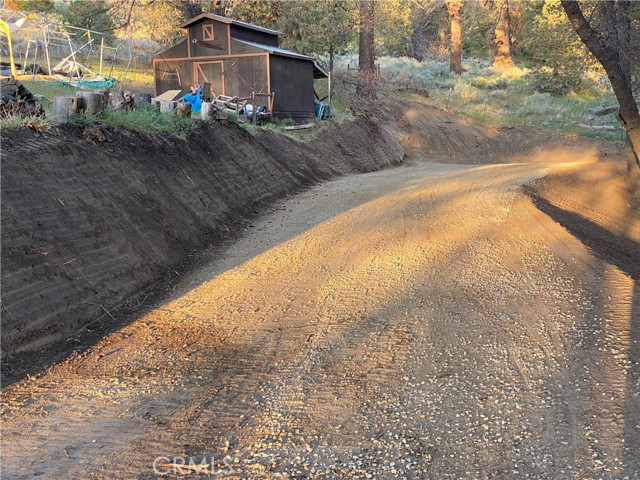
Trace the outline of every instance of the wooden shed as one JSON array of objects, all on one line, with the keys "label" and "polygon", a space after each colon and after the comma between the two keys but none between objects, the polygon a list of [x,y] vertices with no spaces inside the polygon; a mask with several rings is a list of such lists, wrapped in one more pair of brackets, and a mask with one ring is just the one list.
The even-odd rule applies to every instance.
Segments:
[{"label": "wooden shed", "polygon": [[153,57],[153,64],[156,96],[170,90],[181,90],[185,94],[191,86],[209,82],[214,95],[250,97],[252,92],[270,94],[275,92],[272,109],[274,117],[295,119],[299,121],[308,121],[314,119],[314,78],[328,77],[326,73],[308,56],[279,48],[279,37],[284,34],[274,30],[208,13],[203,13],[181,24],[187,31],[188,35],[186,40]]}]

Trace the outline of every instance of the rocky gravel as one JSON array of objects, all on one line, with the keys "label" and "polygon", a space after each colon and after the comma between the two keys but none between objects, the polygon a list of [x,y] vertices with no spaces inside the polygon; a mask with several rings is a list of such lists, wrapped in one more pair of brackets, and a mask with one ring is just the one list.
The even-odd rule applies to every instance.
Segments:
[{"label": "rocky gravel", "polygon": [[181,471],[188,477],[224,476],[230,478],[493,479],[640,479],[639,290],[631,276],[597,255],[550,217],[538,210],[521,188],[538,184],[550,166],[542,164],[471,166],[420,164],[332,181],[279,204],[271,213],[255,221],[240,239],[181,278],[169,299],[85,352],[5,390],[3,406],[3,468],[8,478],[180,478],[175,466],[153,469],[156,457],[208,459],[208,470]]}]

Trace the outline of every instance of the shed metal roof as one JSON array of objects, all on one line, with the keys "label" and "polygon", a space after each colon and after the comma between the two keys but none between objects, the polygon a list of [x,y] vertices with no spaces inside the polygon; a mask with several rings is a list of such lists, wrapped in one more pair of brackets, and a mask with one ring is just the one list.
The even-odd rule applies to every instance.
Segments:
[{"label": "shed metal roof", "polygon": [[280,36],[285,34],[282,32],[252,24],[209,13],[203,13],[190,19],[179,25],[180,28],[186,28],[191,25],[205,19],[214,20],[226,24],[235,25],[269,34]]},{"label": "shed metal roof", "polygon": [[313,61],[313,58],[299,53],[283,49],[278,47],[256,43],[244,40],[234,39],[233,40],[243,44],[255,47],[272,53],[290,57]]},{"label": "shed metal roof", "polygon": [[276,55],[280,55],[303,60],[307,60],[313,62],[314,72],[314,78],[328,78],[329,76],[316,62],[314,58],[306,55],[276,47],[237,39],[232,39],[234,41],[261,49]]}]

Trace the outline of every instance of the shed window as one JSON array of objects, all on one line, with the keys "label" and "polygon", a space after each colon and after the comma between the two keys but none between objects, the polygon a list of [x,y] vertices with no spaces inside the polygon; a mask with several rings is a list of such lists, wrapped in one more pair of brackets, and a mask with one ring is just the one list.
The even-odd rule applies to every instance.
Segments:
[{"label": "shed window", "polygon": [[207,25],[203,25],[203,40],[208,41],[213,41],[214,39],[214,26],[211,24]]}]

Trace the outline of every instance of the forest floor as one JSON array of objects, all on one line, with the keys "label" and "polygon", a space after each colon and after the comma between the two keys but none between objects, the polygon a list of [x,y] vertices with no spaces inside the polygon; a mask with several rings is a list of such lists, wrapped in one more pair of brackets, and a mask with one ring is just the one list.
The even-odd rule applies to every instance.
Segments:
[{"label": "forest floor", "polygon": [[[199,265],[180,277],[165,300],[91,348],[4,389],[2,451],[5,478],[180,478],[179,463],[207,459],[208,469],[181,470],[190,477],[255,478],[454,478],[640,478],[640,217],[616,146],[610,160],[597,160],[560,141],[518,155],[516,146],[532,135],[516,129],[505,140],[474,144],[481,130],[435,114],[429,119],[404,117],[407,165],[384,171],[348,176],[317,186],[281,202],[250,224],[238,239],[202,255]],[[420,122],[438,122],[443,136],[453,140],[464,129],[466,142],[444,144],[442,151],[424,148]],[[515,152],[511,163],[473,165],[500,145]]]}]

